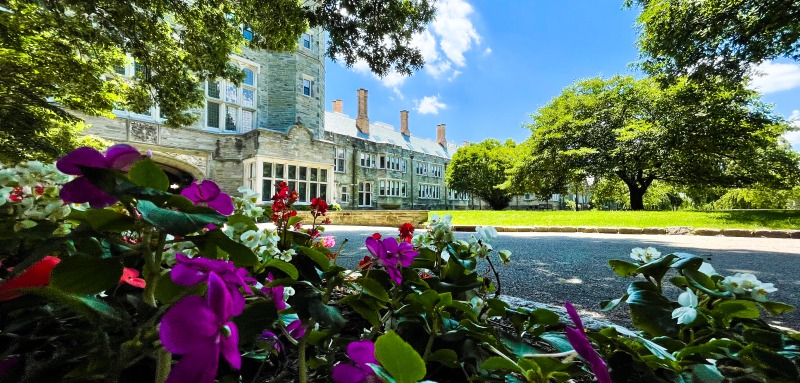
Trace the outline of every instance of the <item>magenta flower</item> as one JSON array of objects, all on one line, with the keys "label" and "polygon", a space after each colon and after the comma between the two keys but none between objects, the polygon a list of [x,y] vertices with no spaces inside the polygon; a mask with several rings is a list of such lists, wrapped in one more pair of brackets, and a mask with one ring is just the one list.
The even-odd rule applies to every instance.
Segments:
[{"label": "magenta flower", "polygon": [[283,351],[283,345],[276,334],[270,331],[264,331],[261,335],[261,340],[269,341],[271,342],[274,349],[279,353]]},{"label": "magenta flower", "polygon": [[[90,147],[82,147],[74,150],[57,161],[56,166],[61,172],[71,175],[82,176],[83,172],[80,167],[87,167],[128,171],[133,164],[145,157],[139,151],[130,145],[118,144],[107,149],[105,155]],[[101,208],[115,204],[118,200],[93,184],[84,177],[79,177],[63,185],[60,194],[61,199],[66,203],[89,203],[92,208]]]},{"label": "magenta flower", "polygon": [[295,339],[300,339],[305,335],[306,331],[306,327],[302,325],[302,321],[299,319],[293,321],[286,326],[286,329],[290,336]]},{"label": "magenta flower", "polygon": [[222,192],[217,184],[210,180],[204,180],[200,183],[193,183],[189,186],[181,191],[181,195],[192,201],[199,206],[206,206],[214,209],[223,215],[231,215],[235,209],[231,197],[227,194]]},{"label": "magenta flower", "polygon": [[363,340],[361,341],[351,342],[347,347],[347,356],[357,364],[355,365],[339,363],[333,367],[332,374],[333,381],[337,383],[370,383],[380,381],[378,377],[368,364],[379,364],[375,356],[375,346],[373,342],[369,340]]},{"label": "magenta flower", "polygon": [[604,361],[593,347],[586,336],[584,327],[580,318],[576,310],[572,304],[567,301],[565,305],[568,314],[577,328],[566,327],[566,336],[569,342],[580,356],[589,363],[591,369],[599,383],[612,383],[606,363]]},{"label": "magenta flower", "polygon": [[247,293],[253,294],[247,282],[251,278],[248,278],[246,269],[242,268],[236,268],[232,262],[228,261],[216,260],[200,257],[190,258],[178,252],[176,256],[177,263],[170,272],[170,276],[173,282],[179,285],[186,286],[193,286],[207,281],[211,274],[215,274],[222,279],[227,289],[232,307],[231,315],[235,316],[240,314],[244,308],[245,304],[244,298],[239,289],[243,287]]},{"label": "magenta flower", "polygon": [[205,298],[194,295],[183,298],[167,311],[162,320],[159,331],[161,342],[168,351],[174,354],[183,355],[179,362],[173,366],[166,383],[213,383],[216,377],[220,354],[235,369],[241,369],[241,356],[238,346],[238,330],[235,324],[229,320],[231,313],[231,301],[223,280],[213,272],[208,277],[208,291]]},{"label": "magenta flower", "polygon": [[402,276],[398,267],[398,264],[404,267],[408,267],[412,264],[415,257],[419,254],[410,243],[403,242],[399,243],[393,238],[388,238],[383,240],[377,239],[373,236],[366,239],[365,244],[370,253],[377,258],[377,262],[385,268],[392,280],[398,284],[402,283]]},{"label": "magenta flower", "polygon": [[[276,286],[274,287],[262,287],[261,290],[266,296],[271,298],[275,304],[277,310],[282,310],[286,308],[286,304],[284,300],[284,286]],[[267,282],[271,282],[275,279],[271,273],[268,273],[267,278]]]}]

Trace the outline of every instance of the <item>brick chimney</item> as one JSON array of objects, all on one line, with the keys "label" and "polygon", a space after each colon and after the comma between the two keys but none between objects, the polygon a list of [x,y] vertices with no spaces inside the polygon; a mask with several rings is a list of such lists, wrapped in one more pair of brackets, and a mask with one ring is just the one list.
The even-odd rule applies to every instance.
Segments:
[{"label": "brick chimney", "polygon": [[403,136],[410,137],[410,131],[408,125],[408,113],[410,113],[406,110],[401,110],[400,113],[400,132]]},{"label": "brick chimney", "polygon": [[437,125],[437,136],[436,143],[443,147],[447,147],[446,135],[445,134],[446,125],[444,124],[439,124],[441,125]]},{"label": "brick chimney", "polygon": [[343,101],[341,100],[334,100],[333,103],[333,112],[339,113],[343,113]]},{"label": "brick chimney", "polygon": [[368,106],[368,90],[361,88],[363,89],[358,89],[358,112],[356,120],[356,126],[360,132],[365,134],[369,134],[369,129]]}]

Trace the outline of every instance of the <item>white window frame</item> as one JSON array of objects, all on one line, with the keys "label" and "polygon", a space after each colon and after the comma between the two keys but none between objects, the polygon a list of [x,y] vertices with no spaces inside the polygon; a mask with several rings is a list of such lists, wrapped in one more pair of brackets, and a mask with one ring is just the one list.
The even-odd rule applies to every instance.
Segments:
[{"label": "white window frame", "polygon": [[457,201],[461,201],[468,200],[468,193],[464,192],[455,191],[449,188],[448,193],[448,198],[451,200]]},{"label": "white window frame", "polygon": [[[358,200],[357,202],[359,207],[371,207],[374,201],[373,196],[373,186],[372,182],[358,182]],[[363,203],[368,202],[370,203]]]},{"label": "white window frame", "polygon": [[[312,98],[315,97],[315,81],[313,77],[303,74],[301,79],[300,86],[300,93],[304,96]],[[308,93],[306,93],[306,89],[308,89]],[[308,83],[308,86],[305,84]]]},{"label": "white window frame", "polygon": [[372,153],[362,152],[358,155],[360,156],[360,161],[359,163],[361,167],[366,168],[375,168],[377,164],[376,163],[376,155]]},{"label": "white window frame", "polygon": [[417,193],[417,197],[420,199],[425,199],[436,200],[442,198],[440,193],[441,189],[440,185],[432,184],[428,184],[422,183],[418,184]]},{"label": "white window frame", "polygon": [[346,172],[346,149],[338,147],[334,149],[334,171],[337,173],[342,173]]},{"label": "white window frame", "polygon": [[[247,84],[244,79],[238,86],[233,82],[221,79],[205,82],[205,93],[206,101],[204,109],[203,122],[206,130],[227,133],[243,133],[255,129],[257,121],[258,89],[258,75],[261,68],[256,63],[246,62],[232,56],[232,60],[242,71],[246,69],[253,72],[252,84]],[[218,105],[219,109],[218,120],[215,127],[209,122],[209,116],[210,104]],[[219,93],[218,97],[210,96],[210,83],[217,83]],[[227,117],[231,111],[234,129],[227,129]],[[246,92],[252,92],[252,103],[245,104],[244,97]],[[236,93],[233,99],[229,99],[227,91],[231,87],[236,87]],[[250,121],[249,126],[244,126],[245,116],[250,113]]]},{"label": "white window frame", "polygon": [[343,185],[339,187],[339,202],[342,203],[348,204],[350,203],[350,199],[349,186]]},{"label": "white window frame", "polygon": [[[244,161],[244,177],[245,185],[249,185],[250,177],[249,172],[251,165],[255,164],[255,176],[252,189],[261,195],[261,202],[270,204],[272,196],[276,193],[276,184],[282,181],[287,182],[292,190],[297,189],[299,194],[302,186],[305,190],[305,195],[301,195],[297,205],[307,205],[313,197],[322,197],[329,202],[334,196],[333,165],[327,164],[288,160],[263,156],[257,156]],[[306,179],[300,179],[300,168],[306,168]],[[290,165],[295,167],[295,178],[290,178]],[[311,177],[316,169],[316,177]]]},{"label": "white window frame", "polygon": [[378,188],[379,192],[379,196],[390,197],[405,197],[406,188],[404,184],[406,183],[399,179],[380,179]]}]

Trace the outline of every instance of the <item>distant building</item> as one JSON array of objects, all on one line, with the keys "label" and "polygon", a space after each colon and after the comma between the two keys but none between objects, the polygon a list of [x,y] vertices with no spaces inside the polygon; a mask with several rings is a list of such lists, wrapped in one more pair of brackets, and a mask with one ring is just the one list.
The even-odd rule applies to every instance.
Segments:
[{"label": "distant building", "polygon": [[[444,124],[438,126],[436,141],[411,136],[407,111],[401,111],[399,132],[388,124],[369,121],[366,90],[358,89],[358,114],[355,119],[342,114],[342,100],[333,102],[333,112],[324,111],[325,82],[324,35],[323,29],[315,28],[300,36],[298,51],[288,53],[259,51],[243,48],[241,55],[231,55],[231,61],[242,69],[246,79],[238,85],[221,80],[203,84],[205,106],[192,111],[200,117],[194,125],[177,128],[166,127],[157,105],[144,114],[115,110],[116,118],[84,117],[91,126],[86,132],[120,143],[130,143],[143,151],[151,150],[155,161],[168,173],[173,188],[177,190],[195,180],[211,178],[226,191],[235,194],[238,186],[245,185],[262,194],[263,201],[269,201],[276,183],[285,181],[300,194],[299,203],[304,204],[316,197],[338,203],[345,209],[428,209],[467,208],[468,196],[447,190],[444,181],[445,169],[457,146],[446,141]],[[128,66],[115,68],[118,74],[130,77],[143,68],[132,62]],[[253,36],[245,28],[244,37]]]}]

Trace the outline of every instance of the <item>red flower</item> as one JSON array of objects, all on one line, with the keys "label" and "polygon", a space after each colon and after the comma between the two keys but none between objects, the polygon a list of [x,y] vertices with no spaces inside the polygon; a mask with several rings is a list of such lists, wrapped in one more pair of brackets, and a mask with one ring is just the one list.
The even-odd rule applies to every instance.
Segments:
[{"label": "red flower", "polygon": [[421,279],[427,279],[432,277],[431,275],[424,272],[421,272],[419,276],[420,276]]},{"label": "red flower", "polygon": [[44,191],[44,187],[41,183],[37,183],[34,189],[35,193],[38,195],[42,195]]},{"label": "red flower", "polygon": [[23,295],[19,290],[23,289],[48,286],[50,282],[50,275],[54,267],[60,262],[59,258],[51,256],[47,256],[15,277],[0,284],[0,301],[5,301],[13,299]]},{"label": "red flower", "polygon": [[404,223],[399,227],[400,237],[401,240],[407,242],[407,243],[411,243],[413,238],[414,226],[410,223]]},{"label": "red flower", "polygon": [[375,233],[372,235],[372,239],[373,238],[377,240],[380,240],[382,238],[381,234],[377,233]]},{"label": "red flower", "polygon": [[132,286],[140,288],[145,288],[146,284],[145,280],[141,278],[138,278],[139,274],[139,271],[134,269],[128,268],[124,268],[123,273],[120,279],[119,283],[126,283]]},{"label": "red flower", "polygon": [[313,216],[324,216],[328,209],[328,205],[326,201],[322,199],[318,198],[312,198],[310,206],[311,211]]},{"label": "red flower", "polygon": [[358,269],[370,269],[372,266],[372,258],[368,256],[366,256],[359,262],[358,267]]}]

